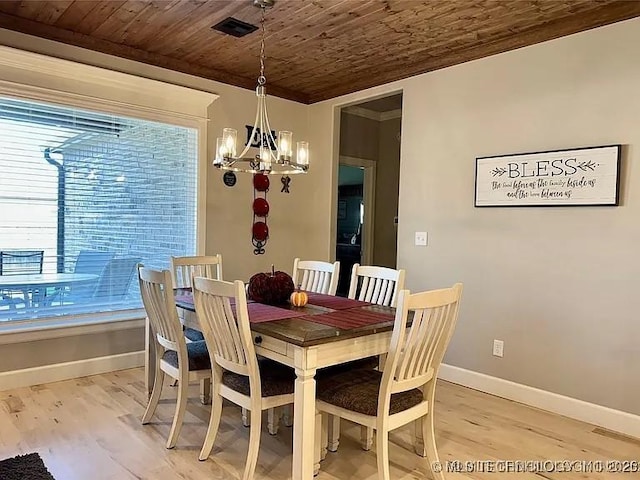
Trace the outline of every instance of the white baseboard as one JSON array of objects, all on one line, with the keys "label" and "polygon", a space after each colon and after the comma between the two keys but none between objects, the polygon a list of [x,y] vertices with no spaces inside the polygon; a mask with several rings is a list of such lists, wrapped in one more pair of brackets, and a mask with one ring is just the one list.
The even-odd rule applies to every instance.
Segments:
[{"label": "white baseboard", "polygon": [[114,355],[42,366],[6,372],[0,372],[0,391],[53,382],[125,369],[139,367],[144,365],[144,351],[137,351],[128,353]]},{"label": "white baseboard", "polygon": [[438,378],[500,397],[515,401],[574,419],[592,424],[633,437],[640,438],[640,416],[539,389],[499,378],[450,365],[442,364],[440,368]]}]

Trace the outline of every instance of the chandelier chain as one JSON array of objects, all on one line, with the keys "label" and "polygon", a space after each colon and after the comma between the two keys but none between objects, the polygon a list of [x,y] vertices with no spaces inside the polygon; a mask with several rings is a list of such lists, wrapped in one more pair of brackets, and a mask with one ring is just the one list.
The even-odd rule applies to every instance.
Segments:
[{"label": "chandelier chain", "polygon": [[258,78],[258,85],[266,85],[266,78],[264,74],[265,67],[264,63],[265,57],[265,37],[266,33],[265,28],[265,8],[264,5],[261,9],[261,34],[262,32],[260,55],[260,75]]}]

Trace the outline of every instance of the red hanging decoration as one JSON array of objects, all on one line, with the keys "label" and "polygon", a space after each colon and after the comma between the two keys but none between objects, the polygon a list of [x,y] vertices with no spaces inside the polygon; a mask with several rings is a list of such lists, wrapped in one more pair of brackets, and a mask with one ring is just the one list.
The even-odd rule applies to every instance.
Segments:
[{"label": "red hanging decoration", "polygon": [[267,201],[263,197],[259,197],[254,199],[253,206],[253,210],[255,215],[259,217],[266,217],[269,212],[269,205]]},{"label": "red hanging decoration", "polygon": [[253,223],[253,240],[260,242],[266,242],[268,238],[269,229],[266,223],[261,221]]},{"label": "red hanging decoration", "polygon": [[[269,188],[269,179],[267,175],[261,174],[254,174],[253,181],[254,190],[253,213],[252,240],[255,255],[264,254],[265,252],[264,246],[266,245],[269,235],[269,231],[267,223],[267,218],[269,211],[269,205],[266,199],[266,193]],[[258,196],[260,192],[264,196]],[[258,217],[263,220],[257,220]]]},{"label": "red hanging decoration", "polygon": [[254,174],[253,183],[254,189],[260,192],[267,192],[269,188],[270,182],[268,176],[263,174]]}]

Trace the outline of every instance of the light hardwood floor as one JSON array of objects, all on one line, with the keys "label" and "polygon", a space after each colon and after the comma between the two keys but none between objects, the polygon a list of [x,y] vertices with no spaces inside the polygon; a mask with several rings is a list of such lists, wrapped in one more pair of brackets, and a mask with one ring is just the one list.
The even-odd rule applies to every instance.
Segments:
[{"label": "light hardwood floor", "polygon": [[[0,459],[34,451],[38,451],[57,480],[117,480],[236,479],[242,471],[248,445],[249,430],[241,426],[240,410],[231,404],[225,405],[219,435],[209,460],[200,463],[197,458],[207,427],[209,408],[198,403],[198,386],[194,385],[182,433],[174,450],[166,450],[165,445],[174,410],[176,389],[167,386],[153,423],[145,426],[139,424],[146,402],[142,368],[0,392]],[[610,460],[640,460],[640,440],[624,437],[599,428],[445,382],[439,382],[436,406],[436,430],[441,460]],[[360,428],[344,422],[341,443],[338,453],[328,453],[317,480],[343,479],[372,480],[377,479],[374,449],[368,452],[359,449]],[[291,428],[282,427],[276,437],[266,433],[266,419],[255,478],[277,480],[291,478]],[[391,478],[404,480],[430,478],[425,460],[412,453],[410,429],[393,432],[390,440]],[[447,474],[447,479],[618,479],[627,480],[640,478],[638,473],[616,474],[556,473],[539,474],[487,473]]]}]

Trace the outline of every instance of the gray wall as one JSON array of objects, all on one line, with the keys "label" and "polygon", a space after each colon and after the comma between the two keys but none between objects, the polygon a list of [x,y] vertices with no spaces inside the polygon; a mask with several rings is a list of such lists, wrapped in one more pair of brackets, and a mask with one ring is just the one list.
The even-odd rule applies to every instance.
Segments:
[{"label": "gray wall", "polygon": [[[640,232],[640,127],[640,64],[637,60],[640,39],[640,19],[633,19],[359,92],[309,106],[314,128],[312,143],[322,157],[331,159],[335,142],[333,113],[341,106],[403,91],[403,110],[398,249],[398,265],[407,269],[407,287],[416,292],[464,282],[460,319],[444,362],[466,369],[627,412],[640,414],[640,383],[638,379],[640,329],[638,283]],[[620,207],[474,208],[475,157],[609,144],[624,144]],[[429,245],[422,248],[414,245],[415,231],[428,231]],[[492,356],[493,339],[505,340],[504,359]],[[333,183],[332,171],[324,178],[328,187]]]},{"label": "gray wall", "polygon": [[[640,383],[638,379],[640,326],[638,284],[640,232],[640,179],[638,168],[640,161],[640,62],[636,61],[640,35],[640,20],[633,20],[405,80],[402,85],[405,99],[401,169],[399,265],[407,269],[407,285],[414,291],[465,283],[459,323],[445,360],[448,364],[640,415]],[[475,157],[612,144],[624,144],[620,207],[558,207],[474,208]],[[413,246],[414,232],[428,231],[428,247]],[[492,357],[493,339],[504,340],[504,358]]]}]

